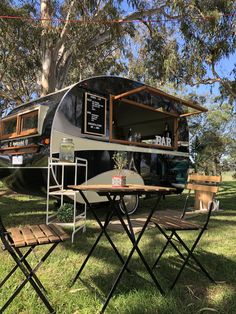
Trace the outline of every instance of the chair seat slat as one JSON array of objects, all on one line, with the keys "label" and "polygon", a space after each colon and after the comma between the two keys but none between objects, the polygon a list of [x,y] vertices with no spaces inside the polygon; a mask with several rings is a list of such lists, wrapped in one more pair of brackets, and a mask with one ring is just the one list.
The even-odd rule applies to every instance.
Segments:
[{"label": "chair seat slat", "polygon": [[43,231],[42,231],[38,225],[32,225],[34,226],[30,226],[30,228],[37,240],[39,244],[43,244],[50,243],[50,241]]},{"label": "chair seat slat", "polygon": [[22,233],[26,243],[28,244],[26,245],[37,245],[38,243],[38,242],[36,238],[29,227],[27,226],[23,227],[22,226],[21,231]]},{"label": "chair seat slat", "polygon": [[45,234],[48,238],[50,242],[59,242],[61,241],[57,234],[50,229],[48,225],[42,224],[39,225],[40,228]]},{"label": "chair seat slat", "polygon": [[20,247],[25,246],[25,240],[19,228],[9,228],[7,231],[9,232],[11,237],[13,241],[12,245],[16,247]]},{"label": "chair seat slat", "polygon": [[185,230],[197,230],[201,228],[200,226],[194,223],[189,222],[182,219],[179,219],[171,217],[154,217],[150,220],[153,222],[160,225],[166,229],[170,229],[170,230],[174,229]]},{"label": "chair seat slat", "polygon": [[51,224],[49,225],[48,225],[53,231],[54,232],[59,236],[62,241],[69,239],[70,237],[62,228],[61,226],[55,224]]}]

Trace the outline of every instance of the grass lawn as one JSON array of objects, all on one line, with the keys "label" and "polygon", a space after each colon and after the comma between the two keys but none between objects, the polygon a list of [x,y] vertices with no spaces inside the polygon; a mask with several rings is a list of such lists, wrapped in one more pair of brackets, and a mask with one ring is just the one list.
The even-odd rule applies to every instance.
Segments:
[{"label": "grass lawn", "polygon": [[[211,283],[201,273],[192,271],[187,267],[174,290],[163,297],[152,283],[148,282],[150,279],[136,253],[128,266],[137,270],[138,274],[146,279],[141,279],[137,275],[125,273],[116,291],[107,308],[106,313],[115,313],[136,314],[143,313],[154,314],[213,313],[236,313],[236,181],[228,181],[223,183],[218,197],[222,211],[215,212],[211,219],[209,229],[202,238],[197,255],[212,275],[219,283],[215,285]],[[59,245],[43,266],[39,269],[38,274],[48,291],[48,297],[53,306],[59,314],[89,314],[98,313],[101,308],[101,304],[119,270],[120,265],[108,242],[103,238],[87,265],[82,274],[83,284],[79,279],[71,289],[69,284],[86,256],[97,235],[98,227],[88,214],[87,232],[83,234],[77,233],[74,245],[69,241]],[[45,199],[41,198],[13,194],[0,196],[0,213],[7,227],[23,224],[41,223],[45,221]],[[43,304],[29,284],[28,283],[7,309],[5,313],[40,314],[48,313]],[[162,258],[160,265],[155,271],[163,288],[167,289],[171,279],[176,272],[179,262],[176,253],[170,249]],[[164,240],[155,229],[148,229],[140,244],[140,248],[145,255],[148,261],[152,264]],[[120,233],[110,232],[121,253],[125,255],[129,250],[130,244],[125,235]],[[11,259],[6,252],[0,250],[0,279],[4,277],[13,264]],[[184,195],[166,197],[162,202],[161,207],[175,209],[183,203]],[[16,280],[9,280],[6,286],[0,290],[0,307],[17,285]],[[143,213],[153,200],[143,200],[139,211]],[[46,249],[40,246],[36,254],[31,257],[32,263]],[[190,243],[194,238],[193,233],[185,235],[185,239]],[[19,280],[24,277],[18,270],[16,276]],[[104,213],[102,209],[98,209],[99,215]]]}]

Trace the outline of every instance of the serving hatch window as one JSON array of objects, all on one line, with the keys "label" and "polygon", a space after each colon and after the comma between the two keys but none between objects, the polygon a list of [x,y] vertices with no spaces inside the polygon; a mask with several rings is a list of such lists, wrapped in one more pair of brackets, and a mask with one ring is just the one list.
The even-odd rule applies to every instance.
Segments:
[{"label": "serving hatch window", "polygon": [[207,109],[194,102],[185,100],[169,94],[159,89],[144,85],[133,89],[129,90],[117,95],[110,95],[110,131],[109,140],[112,142],[148,147],[171,149],[177,150],[179,145],[178,136],[179,138],[179,119],[187,117],[207,111]]},{"label": "serving hatch window", "polygon": [[177,135],[177,116],[175,113],[167,112],[153,108],[150,106],[144,105],[133,101],[131,102],[123,99],[121,100],[117,100],[112,103],[111,119],[112,119],[110,139],[112,142],[127,143],[139,146],[149,146],[164,147],[168,149],[173,149],[176,147]]}]

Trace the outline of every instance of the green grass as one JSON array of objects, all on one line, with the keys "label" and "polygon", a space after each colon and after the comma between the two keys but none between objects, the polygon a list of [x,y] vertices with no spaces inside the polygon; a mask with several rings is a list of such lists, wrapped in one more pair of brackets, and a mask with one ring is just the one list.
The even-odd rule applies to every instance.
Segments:
[{"label": "green grass", "polygon": [[[144,279],[125,273],[116,291],[107,308],[106,313],[133,314],[145,313],[152,314],[217,313],[232,314],[236,312],[236,181],[223,182],[219,196],[221,210],[212,216],[209,229],[203,237],[197,252],[198,256],[214,278],[221,282],[216,285],[212,284],[202,275],[187,268],[173,291],[162,297],[153,284],[147,281],[150,279],[136,253],[132,259],[129,267],[136,270]],[[120,265],[108,242],[103,238],[88,263],[82,274],[83,283],[79,279],[71,289],[70,283],[86,256],[97,235],[98,227],[89,214],[86,234],[77,233],[74,245],[69,240],[59,245],[43,266],[39,269],[38,274],[48,291],[48,298],[59,314],[89,314],[98,313],[101,308],[101,304],[109,290],[119,270]],[[45,199],[14,194],[0,197],[0,213],[7,227],[28,224],[45,222]],[[9,314],[43,314],[48,312],[30,285],[28,283],[4,313]],[[167,289],[171,279],[175,274],[180,262],[175,252],[170,249],[163,257],[159,267],[155,272],[162,286]],[[155,229],[150,229],[145,234],[140,244],[140,248],[147,258],[148,262],[152,264],[163,243],[163,239]],[[17,281],[23,278],[21,273],[17,271],[15,276],[0,291],[0,307],[17,285]],[[110,232],[122,255],[127,255],[131,246],[125,235],[120,233]],[[0,250],[0,278],[4,277],[13,264],[11,259],[6,252]],[[184,195],[166,197],[161,204],[162,208],[177,208],[183,204]],[[139,211],[144,212],[146,207],[150,206],[154,201],[150,200],[143,200]],[[36,258],[33,254],[30,261],[35,262],[37,257],[46,250],[43,246],[37,249]],[[189,244],[194,238],[193,232],[184,236]],[[104,209],[98,209],[98,214],[103,215]]]},{"label": "green grass", "polygon": [[236,172],[234,171],[229,171],[227,172],[223,172],[222,175],[222,180],[225,181],[236,181],[236,179],[231,176]]}]

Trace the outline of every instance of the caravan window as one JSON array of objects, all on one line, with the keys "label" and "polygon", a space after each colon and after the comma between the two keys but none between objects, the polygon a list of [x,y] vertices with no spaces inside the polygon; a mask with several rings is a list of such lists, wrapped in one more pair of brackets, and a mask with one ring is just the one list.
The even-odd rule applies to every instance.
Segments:
[{"label": "caravan window", "polygon": [[4,138],[8,138],[8,137],[16,135],[17,122],[17,118],[15,117],[14,117],[2,121],[1,130],[1,137]]},{"label": "caravan window", "polygon": [[1,121],[1,139],[5,139],[12,138],[34,134],[38,133],[38,110],[33,110],[33,111],[25,113],[20,114],[16,116],[10,118],[6,118]]},{"label": "caravan window", "polygon": [[20,118],[20,122],[21,128],[20,132],[23,136],[24,135],[35,133],[37,132],[38,122],[38,110],[37,110],[21,115]]}]

